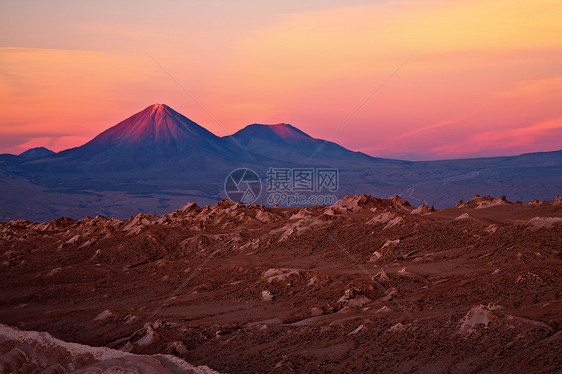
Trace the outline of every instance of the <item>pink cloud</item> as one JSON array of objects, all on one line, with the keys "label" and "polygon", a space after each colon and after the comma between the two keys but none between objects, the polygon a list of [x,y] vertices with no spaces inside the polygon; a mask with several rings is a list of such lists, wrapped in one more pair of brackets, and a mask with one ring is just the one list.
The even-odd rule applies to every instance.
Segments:
[{"label": "pink cloud", "polygon": [[465,153],[466,154],[485,152],[498,155],[509,153],[519,153],[543,150],[557,150],[562,146],[561,142],[562,136],[562,117],[558,117],[518,128],[485,131],[471,136],[469,138],[453,144],[447,144],[431,148],[430,152],[441,155]]}]

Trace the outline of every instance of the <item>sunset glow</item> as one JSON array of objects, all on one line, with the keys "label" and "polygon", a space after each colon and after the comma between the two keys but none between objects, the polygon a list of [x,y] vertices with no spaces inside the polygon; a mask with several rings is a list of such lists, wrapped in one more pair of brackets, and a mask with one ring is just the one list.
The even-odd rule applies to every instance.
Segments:
[{"label": "sunset glow", "polygon": [[[315,137],[326,139],[373,156],[416,160],[505,155],[562,149],[562,3],[557,0],[396,1],[364,2],[310,1],[306,6],[292,0],[283,4],[258,4],[248,0],[235,4],[215,0],[199,4],[188,2],[165,2],[156,9],[149,2],[122,2],[118,7],[110,2],[82,5],[65,2],[14,4],[0,12],[0,111],[0,153],[20,153],[31,147],[42,146],[58,151],[83,144],[102,131],[157,101],[168,105],[219,136],[229,135],[251,123],[289,123]],[[360,105],[411,55],[410,59],[364,106]],[[172,80],[176,79],[206,109],[204,110]]]}]

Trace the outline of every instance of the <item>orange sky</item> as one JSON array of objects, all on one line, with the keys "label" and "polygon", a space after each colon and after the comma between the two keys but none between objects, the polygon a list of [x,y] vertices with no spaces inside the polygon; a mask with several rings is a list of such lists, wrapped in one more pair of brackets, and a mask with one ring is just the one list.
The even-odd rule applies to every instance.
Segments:
[{"label": "orange sky", "polygon": [[[236,2],[212,0],[205,2],[162,1],[157,7],[147,1],[79,3],[68,1],[3,3],[0,10],[0,152],[19,153],[33,146],[45,146],[56,151],[83,144],[98,133],[156,101],[167,104],[220,136],[234,132],[250,123],[290,123],[308,133],[375,156],[411,159],[432,159],[502,155],[562,149],[562,4],[559,0],[383,1],[351,1],[344,3],[334,0],[289,1],[274,3],[243,0]],[[344,125],[340,126],[409,55],[412,59],[371,99]],[[218,125],[149,57],[153,57],[207,109]]]}]

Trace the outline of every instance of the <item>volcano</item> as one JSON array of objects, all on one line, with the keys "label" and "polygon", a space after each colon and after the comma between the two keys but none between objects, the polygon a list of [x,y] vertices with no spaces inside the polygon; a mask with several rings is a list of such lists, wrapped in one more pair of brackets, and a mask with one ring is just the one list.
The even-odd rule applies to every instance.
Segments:
[{"label": "volcano", "polygon": [[78,161],[82,163],[86,162],[89,167],[108,169],[123,168],[129,169],[141,167],[174,165],[174,161],[178,162],[185,167],[191,166],[196,167],[204,163],[213,163],[218,159],[227,160],[239,159],[243,152],[236,144],[215,135],[201,126],[164,104],[154,104],[139,112],[101,133],[89,142],[82,146],[61,152],[60,155],[65,159]]},{"label": "volcano", "polygon": [[98,147],[153,147],[181,149],[195,144],[214,147],[221,143],[221,138],[164,104],[155,104],[150,106],[103,132],[84,145],[83,148]]},{"label": "volcano", "polygon": [[376,160],[376,159],[363,153],[349,150],[335,143],[324,140],[314,138],[295,127],[289,124],[282,123],[273,125],[257,124],[249,125],[230,136],[225,138],[232,139],[245,148],[254,154],[270,158],[274,158],[285,161],[301,163],[308,163],[312,161],[320,161],[324,160],[339,161],[344,160],[348,161],[352,160],[358,162],[368,162]]}]

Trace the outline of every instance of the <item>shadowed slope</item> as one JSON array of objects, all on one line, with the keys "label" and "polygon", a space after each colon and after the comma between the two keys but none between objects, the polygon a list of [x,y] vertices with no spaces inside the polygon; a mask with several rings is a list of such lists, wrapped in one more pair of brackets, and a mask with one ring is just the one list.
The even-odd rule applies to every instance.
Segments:
[{"label": "shadowed slope", "polygon": [[287,161],[303,163],[308,163],[312,160],[351,161],[370,162],[378,160],[360,152],[351,151],[335,143],[319,139],[315,139],[302,131],[289,124],[277,124],[273,125],[253,124],[246,127],[232,135],[224,138],[231,139],[235,139],[244,147],[253,153],[267,157]]}]

